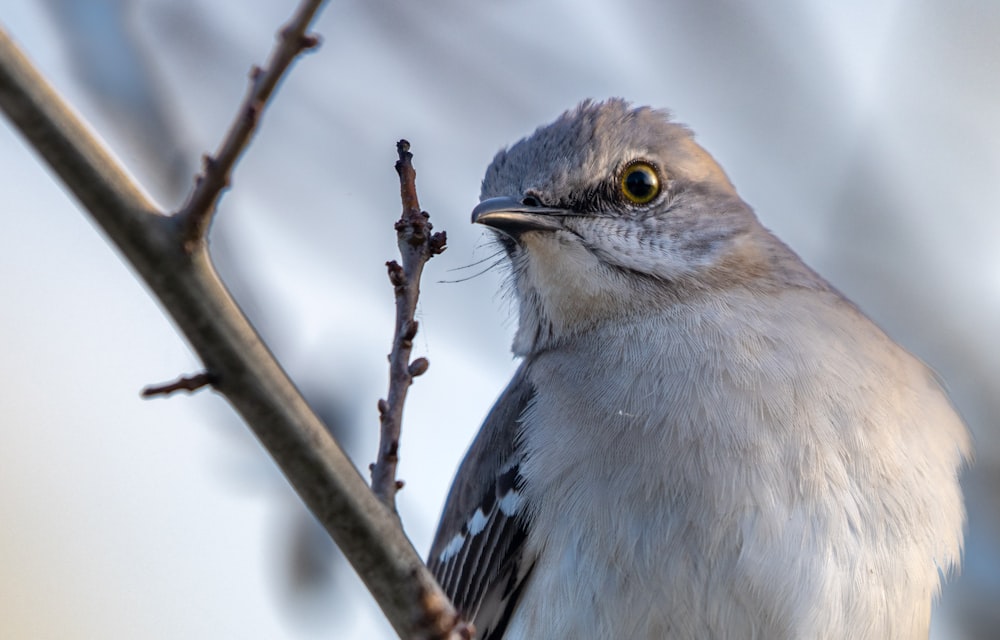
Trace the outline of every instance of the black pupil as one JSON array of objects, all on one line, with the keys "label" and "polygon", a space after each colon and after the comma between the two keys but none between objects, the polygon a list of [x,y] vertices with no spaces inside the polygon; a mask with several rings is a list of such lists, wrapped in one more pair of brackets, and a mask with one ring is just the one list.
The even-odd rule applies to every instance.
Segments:
[{"label": "black pupil", "polygon": [[651,197],[655,190],[656,186],[654,177],[649,171],[636,169],[628,173],[625,180],[625,187],[629,194],[636,198],[641,200]]}]

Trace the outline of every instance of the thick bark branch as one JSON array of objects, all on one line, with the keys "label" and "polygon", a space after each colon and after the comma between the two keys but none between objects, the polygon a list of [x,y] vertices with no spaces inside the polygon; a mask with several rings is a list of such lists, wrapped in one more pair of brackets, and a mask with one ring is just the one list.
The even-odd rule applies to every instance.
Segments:
[{"label": "thick bark branch", "polygon": [[[403,532],[395,515],[379,501],[269,352],[217,276],[203,241],[187,247],[184,218],[165,216],[0,29],[0,107],[135,268],[201,358],[216,387],[246,421],[315,516],[322,522],[365,582],[399,635],[405,638],[461,638],[457,615]],[[313,13],[320,2],[303,2]]]}]

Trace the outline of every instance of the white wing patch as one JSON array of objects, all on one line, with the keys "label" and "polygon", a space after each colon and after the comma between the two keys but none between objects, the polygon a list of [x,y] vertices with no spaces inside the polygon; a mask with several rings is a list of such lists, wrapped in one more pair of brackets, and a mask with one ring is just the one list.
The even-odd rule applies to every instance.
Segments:
[{"label": "white wing patch", "polygon": [[512,517],[518,512],[522,503],[522,495],[513,489],[512,489],[501,497],[498,503],[499,509],[505,516]]},{"label": "white wing patch", "polygon": [[439,555],[439,561],[444,562],[449,558],[455,555],[459,551],[460,551],[465,541],[465,536],[461,534],[456,534],[449,542],[443,551]]},{"label": "white wing patch", "polygon": [[488,517],[483,513],[482,508],[478,508],[469,521],[467,525],[469,532],[469,534],[475,536],[482,532],[488,521]]},{"label": "white wing patch", "polygon": [[488,525],[499,516],[510,518],[517,514],[522,504],[523,500],[516,481],[518,471],[515,465],[511,465],[501,473],[497,488],[504,492],[494,498],[484,512],[484,506],[478,507],[472,515],[464,524],[460,533],[455,534],[438,556],[438,563],[445,564],[464,549],[469,543],[471,539],[489,529]]}]

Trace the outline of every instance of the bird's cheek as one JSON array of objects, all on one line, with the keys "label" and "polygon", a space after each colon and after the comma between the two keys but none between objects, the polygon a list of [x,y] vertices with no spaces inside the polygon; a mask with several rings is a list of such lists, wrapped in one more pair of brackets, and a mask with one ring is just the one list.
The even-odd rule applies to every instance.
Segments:
[{"label": "bird's cheek", "polygon": [[521,291],[532,291],[541,307],[540,312],[552,325],[556,331],[573,331],[579,324],[592,322],[599,317],[605,317],[619,307],[616,292],[619,287],[614,271],[581,243],[577,237],[567,232],[545,233],[526,233],[521,239],[525,257],[518,274]]},{"label": "bird's cheek", "polygon": [[699,267],[691,258],[690,252],[673,238],[666,235],[646,235],[635,234],[631,235],[607,235],[590,249],[604,262],[626,270],[651,276],[667,281],[689,276]]}]

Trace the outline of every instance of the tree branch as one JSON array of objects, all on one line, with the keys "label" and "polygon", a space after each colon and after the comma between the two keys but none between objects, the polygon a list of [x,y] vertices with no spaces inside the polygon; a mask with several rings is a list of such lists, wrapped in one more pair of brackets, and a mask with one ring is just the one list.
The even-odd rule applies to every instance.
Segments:
[{"label": "tree branch", "polygon": [[319,45],[319,38],[305,33],[324,0],[303,0],[290,22],[282,28],[265,68],[254,66],[251,70],[248,92],[215,156],[204,155],[202,173],[196,178],[196,185],[186,203],[176,215],[183,228],[184,249],[190,253],[199,244],[204,242],[221,194],[229,185],[233,167],[251,139],[264,108],[284,74],[301,53]]},{"label": "tree branch", "polygon": [[[202,359],[205,369],[216,375],[215,386],[245,420],[318,520],[325,526],[370,590],[398,634],[405,638],[461,638],[469,631],[459,624],[457,614],[402,531],[394,514],[369,490],[364,480],[312,411],[251,326],[217,276],[203,241],[188,245],[190,221],[164,215],[112,155],[56,93],[7,36],[0,29],[0,107],[134,267]],[[314,13],[320,2],[304,2]],[[211,207],[219,193],[204,201]]]},{"label": "tree branch", "polygon": [[215,383],[216,376],[208,372],[203,372],[189,376],[183,376],[174,382],[148,386],[141,391],[141,396],[145,398],[160,396],[166,396],[181,390],[186,391],[190,393]]},{"label": "tree branch", "polygon": [[371,468],[373,491],[395,513],[395,494],[402,485],[396,478],[396,473],[403,407],[408,389],[414,377],[422,375],[430,364],[424,357],[410,362],[413,341],[419,325],[414,318],[423,266],[429,259],[445,250],[446,234],[442,232],[431,234],[432,226],[427,213],[420,210],[415,184],[416,173],[413,168],[409,142],[401,139],[397,144],[398,160],[395,167],[399,177],[403,211],[401,217],[395,224],[402,265],[393,260],[386,263],[390,281],[394,288],[396,303],[396,322],[392,349],[389,357],[390,369],[388,397],[378,403],[380,418],[380,441],[377,459]]}]

